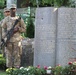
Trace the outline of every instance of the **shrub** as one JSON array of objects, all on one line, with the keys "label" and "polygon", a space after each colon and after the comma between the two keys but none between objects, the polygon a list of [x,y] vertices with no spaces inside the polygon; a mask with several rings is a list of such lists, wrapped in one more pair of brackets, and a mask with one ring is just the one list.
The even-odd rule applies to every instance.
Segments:
[{"label": "shrub", "polygon": [[2,70],[6,68],[6,61],[2,54],[0,54],[0,69]]},{"label": "shrub", "polygon": [[69,62],[67,66],[63,67],[61,66],[57,66],[52,69],[52,74],[55,75],[76,75],[76,62]]},{"label": "shrub", "polygon": [[46,73],[45,69],[43,68],[39,68],[31,66],[30,66],[26,68],[22,67],[18,68],[20,69],[12,68],[10,68],[6,69],[6,73],[9,75],[12,75],[10,74],[15,75],[42,75]]},{"label": "shrub", "polygon": [[[68,75],[76,75],[76,61],[72,62],[69,62],[68,65],[68,73],[67,71]],[[66,69],[65,67],[64,71]]]},{"label": "shrub", "polygon": [[24,68],[25,67],[16,68],[18,69],[15,68],[11,69],[13,68],[8,68],[6,71],[7,74],[9,75],[13,74],[11,75],[48,75],[47,70],[51,70],[52,71],[48,74],[51,75],[76,75],[76,62],[71,62],[73,63],[69,63],[67,66],[63,67],[59,65],[54,67],[49,67],[51,68],[48,67],[40,68],[40,65],[39,65],[36,67],[31,66]]},{"label": "shrub", "polygon": [[57,66],[52,69],[52,74],[55,75],[62,75],[63,69],[63,67],[61,66]]},{"label": "shrub", "polygon": [[27,22],[26,29],[26,37],[30,38],[34,38],[34,25],[33,21],[31,17],[29,17]]}]

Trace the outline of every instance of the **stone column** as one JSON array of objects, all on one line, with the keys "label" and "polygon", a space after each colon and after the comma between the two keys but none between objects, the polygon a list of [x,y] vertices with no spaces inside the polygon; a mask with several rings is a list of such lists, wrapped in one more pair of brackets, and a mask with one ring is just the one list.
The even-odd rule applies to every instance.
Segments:
[{"label": "stone column", "polygon": [[59,8],[58,11],[58,26],[57,30],[58,28],[57,37],[57,48],[55,49],[57,49],[56,53],[57,51],[57,55],[56,58],[57,56],[56,61],[57,61],[56,64],[62,64],[60,65],[64,66],[68,64],[68,62],[73,61],[75,60],[76,62],[76,8]]},{"label": "stone column", "polygon": [[46,7],[42,8],[37,8],[36,12],[35,27],[35,40],[34,55],[34,66],[35,66],[39,65],[43,67],[44,66],[54,66],[55,64],[55,57],[56,59],[55,52],[55,47],[56,43],[55,45],[56,40],[55,42],[56,38],[56,26],[57,22],[56,24],[57,20],[57,10],[56,12],[55,8],[49,7]]}]

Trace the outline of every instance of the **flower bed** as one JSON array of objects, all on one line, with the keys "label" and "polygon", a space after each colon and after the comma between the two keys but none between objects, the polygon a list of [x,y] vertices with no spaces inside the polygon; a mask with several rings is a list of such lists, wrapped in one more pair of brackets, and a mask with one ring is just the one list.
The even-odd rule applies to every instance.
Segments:
[{"label": "flower bed", "polygon": [[42,68],[39,68],[30,66],[26,68],[22,67],[18,68],[8,68],[6,71],[7,74],[10,75],[11,75],[12,72],[12,75],[42,75],[46,73],[46,70]]},{"label": "flower bed", "polygon": [[[6,69],[6,73],[9,75],[76,75],[76,62],[69,62],[67,66],[63,67],[59,65],[54,67],[48,67],[44,66],[43,68],[40,68],[40,65],[39,65],[35,67],[31,66],[24,68],[25,67],[15,68],[10,68]],[[49,73],[48,71],[49,69]]]}]

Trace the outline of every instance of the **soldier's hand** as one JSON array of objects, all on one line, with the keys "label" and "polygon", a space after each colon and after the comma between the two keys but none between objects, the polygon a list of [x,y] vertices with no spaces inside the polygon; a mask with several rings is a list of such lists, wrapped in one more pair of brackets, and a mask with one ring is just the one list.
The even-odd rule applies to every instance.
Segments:
[{"label": "soldier's hand", "polygon": [[14,33],[18,32],[19,30],[19,28],[17,27],[15,28],[14,29]]}]

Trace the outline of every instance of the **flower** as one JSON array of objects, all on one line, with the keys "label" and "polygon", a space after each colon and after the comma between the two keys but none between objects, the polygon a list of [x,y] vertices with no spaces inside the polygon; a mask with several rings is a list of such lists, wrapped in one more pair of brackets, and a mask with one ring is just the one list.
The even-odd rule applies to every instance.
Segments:
[{"label": "flower", "polygon": [[50,66],[48,67],[47,68],[46,73],[49,74],[51,74],[51,68],[53,67]]},{"label": "flower", "polygon": [[16,66],[16,68],[20,68],[20,66]]},{"label": "flower", "polygon": [[44,69],[47,70],[48,69],[47,66],[44,66]]},{"label": "flower", "polygon": [[49,70],[51,70],[52,67],[50,66],[46,68]]},{"label": "flower", "polygon": [[73,65],[76,65],[76,61],[75,62],[74,60]]},{"label": "flower", "polygon": [[37,68],[40,68],[40,65],[37,65]]},{"label": "flower", "polygon": [[20,69],[23,69],[25,67],[20,67]]},{"label": "flower", "polygon": [[67,63],[70,65],[72,65],[72,62]]},{"label": "flower", "polygon": [[59,63],[57,66],[61,66]]}]

